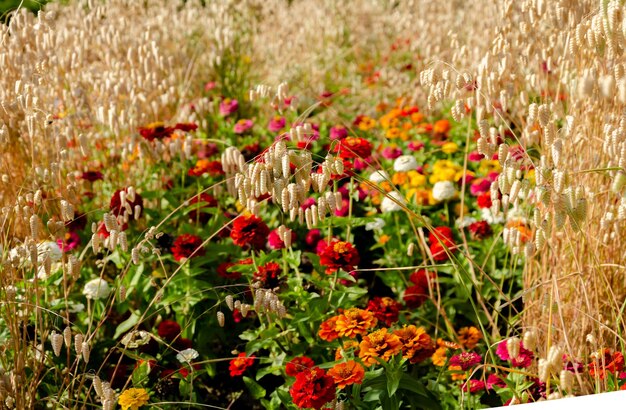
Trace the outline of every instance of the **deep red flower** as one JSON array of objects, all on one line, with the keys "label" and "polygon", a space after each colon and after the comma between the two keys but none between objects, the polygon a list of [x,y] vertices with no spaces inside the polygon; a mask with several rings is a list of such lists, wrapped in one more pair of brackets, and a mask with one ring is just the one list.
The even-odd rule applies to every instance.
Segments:
[{"label": "deep red flower", "polygon": [[[110,200],[110,207],[111,213],[115,216],[124,215],[128,215],[128,220],[133,220],[135,215],[135,209],[138,205],[142,211],[143,209],[143,201],[142,197],[138,193],[134,192],[134,197],[132,201],[128,198],[128,188],[124,188],[116,190]],[[121,198],[121,193],[123,190],[125,193],[125,203],[122,203]]]},{"label": "deep red flower", "polygon": [[319,253],[321,266],[322,265],[326,267],[326,274],[331,274],[340,269],[350,272],[358,265],[360,258],[358,251],[352,244],[344,241],[334,239]]},{"label": "deep red flower", "polygon": [[338,141],[334,148],[334,152],[338,154],[339,157],[343,159],[354,158],[367,158],[371,155],[372,149],[372,144],[364,138],[356,137],[348,137]]},{"label": "deep red flower", "polygon": [[414,285],[408,287],[405,291],[403,299],[409,308],[418,308],[429,298],[430,292],[429,283],[431,283],[436,279],[436,274],[433,272],[429,272],[423,269],[420,269],[412,274],[409,279]]},{"label": "deep red flower", "polygon": [[158,327],[157,332],[159,336],[167,341],[171,342],[179,336],[181,332],[181,326],[177,322],[170,320],[165,320],[160,323]]},{"label": "deep red flower", "polygon": [[163,139],[170,136],[173,132],[175,130],[174,127],[167,127],[161,122],[155,122],[148,125],[144,127],[139,127],[138,130],[141,136],[148,141],[152,141],[156,139]]},{"label": "deep red flower", "polygon": [[205,250],[201,248],[203,240],[199,236],[190,234],[183,234],[178,236],[171,247],[171,251],[176,261],[180,261],[185,258],[201,256],[205,254]]},{"label": "deep red flower", "polygon": [[477,198],[477,204],[479,208],[491,208],[492,204],[490,192],[484,192],[486,193],[479,194]]},{"label": "deep red flower", "polygon": [[388,297],[375,297],[369,301],[366,309],[374,313],[375,317],[386,326],[389,327],[394,323],[398,321],[399,311],[402,306],[400,303]]},{"label": "deep red flower", "polygon": [[198,208],[191,210],[188,214],[190,219],[194,221],[198,221],[203,224],[206,224],[210,218],[210,214],[202,211],[205,208],[209,208],[216,207],[218,203],[216,199],[212,196],[206,193],[201,193],[201,194],[194,196],[189,202],[190,205],[201,203],[205,203]]},{"label": "deep red flower", "polygon": [[610,349],[604,349],[599,356],[593,362],[589,363],[589,374],[593,377],[599,377],[600,379],[604,379],[607,373],[614,373],[622,371],[624,368],[624,355],[620,352],[615,352],[611,353]]},{"label": "deep red flower", "polygon": [[229,366],[230,376],[233,377],[240,376],[250,367],[254,364],[255,356],[247,356],[245,352],[241,352],[243,353],[239,353],[238,357],[230,361]]},{"label": "deep red flower", "polygon": [[281,276],[282,272],[282,268],[278,263],[274,262],[269,262],[264,265],[259,266],[257,272],[255,272],[253,276],[255,281],[261,282],[261,287],[269,289],[273,289],[279,287],[281,284],[282,280]]},{"label": "deep red flower", "polygon": [[103,175],[102,172],[98,171],[85,171],[87,172],[83,172],[81,178],[90,182],[92,182],[103,179]]},{"label": "deep red flower", "polygon": [[327,375],[325,371],[317,367],[315,367],[301,372],[296,375],[296,380],[290,389],[290,393],[293,400],[294,404],[300,408],[313,408],[317,410],[322,408],[326,404],[334,399],[336,391],[334,382],[332,377]]},{"label": "deep red flower", "polygon": [[468,226],[468,230],[469,230],[473,239],[481,240],[491,236],[492,232],[491,226],[485,221],[478,221],[473,223]]},{"label": "deep red flower", "polygon": [[261,219],[254,215],[248,215],[246,216],[242,216],[235,219],[230,235],[235,245],[242,247],[247,247],[249,246],[255,249],[259,249],[264,247],[270,231],[268,227]]},{"label": "deep red flower", "polygon": [[302,371],[309,369],[315,366],[314,362],[311,358],[304,356],[298,356],[293,359],[286,364],[285,369],[285,373],[290,376],[295,376]]}]

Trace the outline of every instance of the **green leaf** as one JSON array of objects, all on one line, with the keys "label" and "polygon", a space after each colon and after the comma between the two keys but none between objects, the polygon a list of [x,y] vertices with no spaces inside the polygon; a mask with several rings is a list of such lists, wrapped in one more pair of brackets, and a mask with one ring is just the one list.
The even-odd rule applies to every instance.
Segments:
[{"label": "green leaf", "polygon": [[255,399],[259,399],[265,397],[266,393],[266,390],[255,381],[252,379],[244,375],[243,380],[247,387],[250,392]]},{"label": "green leaf", "polygon": [[117,339],[119,336],[128,331],[137,324],[141,316],[134,312],[133,312],[129,318],[117,326],[113,339]]}]

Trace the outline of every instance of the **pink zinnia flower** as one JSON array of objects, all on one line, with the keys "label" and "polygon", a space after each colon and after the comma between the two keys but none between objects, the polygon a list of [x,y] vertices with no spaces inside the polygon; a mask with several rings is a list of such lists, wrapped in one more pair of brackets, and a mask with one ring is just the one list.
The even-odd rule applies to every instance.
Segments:
[{"label": "pink zinnia flower", "polygon": [[402,150],[396,147],[387,147],[383,149],[382,153],[381,153],[384,158],[389,159],[395,159],[402,155]]},{"label": "pink zinnia flower", "polygon": [[470,188],[470,192],[473,196],[477,196],[480,194],[491,191],[490,190],[491,184],[491,180],[484,178],[486,179],[481,179],[475,180],[475,182],[471,184]]},{"label": "pink zinnia flower", "polygon": [[278,116],[274,116],[270,121],[268,126],[268,130],[272,132],[278,132],[282,130],[285,126],[286,125],[286,121],[284,117]]},{"label": "pink zinnia flower", "polygon": [[337,125],[330,128],[330,139],[333,140],[340,140],[347,137],[348,133],[346,128],[345,127],[341,125]]},{"label": "pink zinnia flower", "polygon": [[234,132],[237,134],[242,134],[249,130],[253,127],[253,121],[248,119],[241,119],[235,124],[234,128]]},{"label": "pink zinnia flower", "polygon": [[495,374],[490,374],[487,379],[486,387],[488,390],[494,388],[494,386],[502,387],[506,387],[506,384],[503,379],[499,376]]},{"label": "pink zinnia flower", "polygon": [[412,141],[408,144],[407,148],[412,151],[418,151],[424,148],[424,143],[420,141]]},{"label": "pink zinnia flower", "polygon": [[239,105],[237,100],[235,99],[230,99],[226,98],[220,103],[219,110],[220,115],[225,116],[232,114],[238,110]]},{"label": "pink zinnia flower", "polygon": [[523,347],[523,343],[520,343],[520,352],[517,358],[513,359],[510,357],[507,346],[507,340],[505,339],[499,343],[497,348],[496,353],[501,360],[506,361],[510,361],[514,367],[526,368],[530,366],[534,357],[533,352]]},{"label": "pink zinnia flower", "polygon": [[472,394],[476,393],[480,391],[485,390],[485,384],[483,381],[474,379],[470,379],[462,385],[462,390],[466,392],[468,391]]},{"label": "pink zinnia flower", "polygon": [[474,366],[478,364],[482,361],[482,357],[478,353],[472,352],[464,352],[451,357],[449,364],[452,366],[458,366],[464,371],[469,369]]},{"label": "pink zinnia flower", "polygon": [[[268,237],[268,241],[269,245],[270,248],[276,250],[285,248],[285,245],[283,240],[281,239],[277,229],[271,231]],[[291,235],[292,241],[296,241],[296,234],[292,230]]]},{"label": "pink zinnia flower", "polygon": [[468,160],[472,162],[480,162],[484,157],[484,156],[476,151],[475,151],[468,153]]},{"label": "pink zinnia flower", "polygon": [[68,252],[78,247],[80,243],[80,239],[79,235],[75,232],[66,232],[64,239],[58,239],[57,242],[58,245],[63,252]]}]

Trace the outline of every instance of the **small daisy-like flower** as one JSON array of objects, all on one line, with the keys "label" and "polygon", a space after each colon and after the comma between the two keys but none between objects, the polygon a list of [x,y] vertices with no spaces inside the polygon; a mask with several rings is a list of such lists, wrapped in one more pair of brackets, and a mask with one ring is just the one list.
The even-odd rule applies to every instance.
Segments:
[{"label": "small daisy-like flower", "polygon": [[149,395],[146,389],[140,388],[131,388],[123,391],[120,395],[118,399],[118,403],[122,408],[122,410],[137,410],[141,407],[148,403],[149,399]]},{"label": "small daisy-like flower", "polygon": [[111,291],[108,282],[100,278],[96,278],[86,283],[83,289],[83,293],[87,299],[98,300],[104,299],[108,297]]},{"label": "small daisy-like flower", "polygon": [[193,360],[197,358],[199,354],[195,349],[191,348],[187,348],[187,349],[180,351],[176,356],[177,360],[182,363],[189,363]]},{"label": "small daisy-like flower", "polygon": [[400,155],[395,161],[393,167],[396,172],[407,172],[413,170],[417,170],[418,166],[417,160],[411,155]]}]

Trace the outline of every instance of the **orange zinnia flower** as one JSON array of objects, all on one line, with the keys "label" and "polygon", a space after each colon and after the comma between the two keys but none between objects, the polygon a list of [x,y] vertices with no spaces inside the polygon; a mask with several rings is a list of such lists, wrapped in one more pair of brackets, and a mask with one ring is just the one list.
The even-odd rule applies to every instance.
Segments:
[{"label": "orange zinnia flower", "polygon": [[362,365],[353,360],[344,363],[340,363],[332,367],[327,374],[332,377],[338,389],[344,389],[346,386],[354,384],[361,384],[364,378],[364,369]]},{"label": "orange zinnia flower", "polygon": [[335,327],[340,337],[354,338],[359,334],[364,335],[378,323],[374,313],[367,310],[355,308],[352,308],[345,311],[342,315],[338,316]]},{"label": "orange zinnia flower", "polygon": [[434,343],[430,336],[426,333],[423,327],[418,328],[413,325],[409,325],[397,330],[392,333],[397,336],[398,336],[403,345],[402,347],[403,357],[409,359],[411,363],[417,363],[422,361],[431,356],[435,349]]},{"label": "orange zinnia flower", "polygon": [[483,336],[480,330],[473,326],[469,327],[464,327],[459,330],[458,335],[459,342],[467,349],[473,349],[482,338]]},{"label": "orange zinnia flower", "polygon": [[444,120],[437,120],[433,126],[433,132],[437,134],[444,134],[446,133],[450,130],[451,126],[448,120],[442,119]]},{"label": "orange zinnia flower", "polygon": [[444,366],[446,362],[447,358],[447,353],[448,349],[445,347],[441,346],[436,349],[431,358],[434,365],[440,367]]},{"label": "orange zinnia flower", "polygon": [[371,333],[364,337],[359,346],[360,347],[359,356],[367,367],[377,363],[378,363],[377,357],[387,361],[388,359],[402,351],[402,343],[397,335],[387,333],[387,328],[383,328]]},{"label": "orange zinnia flower", "polygon": [[333,316],[322,323],[318,331],[318,335],[321,339],[329,342],[338,339],[339,335],[336,329],[336,325],[338,316]]}]

